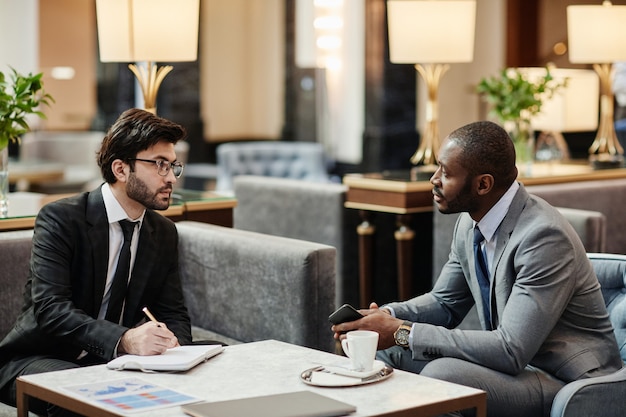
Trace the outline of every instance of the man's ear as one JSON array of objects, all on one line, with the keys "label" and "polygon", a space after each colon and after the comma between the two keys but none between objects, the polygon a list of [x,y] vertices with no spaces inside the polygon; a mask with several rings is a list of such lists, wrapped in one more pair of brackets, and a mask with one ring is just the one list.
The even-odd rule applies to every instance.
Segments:
[{"label": "man's ear", "polygon": [[117,159],[112,162],[111,167],[113,173],[116,178],[118,182],[127,182],[127,174],[130,169],[129,165],[125,163],[120,159]]},{"label": "man's ear", "polygon": [[482,174],[476,177],[477,185],[476,189],[479,195],[484,195],[488,193],[493,189],[494,183],[494,177],[490,174]]}]

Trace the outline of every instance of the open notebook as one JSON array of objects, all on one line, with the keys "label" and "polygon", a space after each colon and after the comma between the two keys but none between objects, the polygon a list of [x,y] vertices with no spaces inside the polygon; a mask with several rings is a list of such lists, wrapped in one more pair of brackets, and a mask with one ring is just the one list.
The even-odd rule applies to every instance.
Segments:
[{"label": "open notebook", "polygon": [[239,417],[244,416],[267,417],[331,417],[347,415],[356,411],[355,406],[309,391],[294,392],[224,401],[214,402],[202,402],[180,406],[184,412],[195,417]]},{"label": "open notebook", "polygon": [[222,352],[225,348],[221,345],[187,345],[169,349],[161,355],[139,356],[141,355],[123,355],[107,363],[107,368],[117,370],[165,371],[186,371],[194,367],[200,363]]}]

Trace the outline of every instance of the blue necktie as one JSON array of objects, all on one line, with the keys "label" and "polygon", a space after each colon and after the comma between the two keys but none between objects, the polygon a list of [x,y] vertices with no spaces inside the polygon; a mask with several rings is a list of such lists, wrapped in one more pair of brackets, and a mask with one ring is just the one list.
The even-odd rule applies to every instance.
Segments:
[{"label": "blue necktie", "polygon": [[124,241],[120,253],[116,270],[111,287],[111,293],[105,319],[115,323],[119,323],[126,294],[127,289],[130,266],[131,251],[130,246],[136,222],[125,220],[119,220],[124,236]]},{"label": "blue necktie", "polygon": [[489,329],[491,329],[490,304],[490,291],[489,274],[486,261],[480,244],[485,240],[477,225],[474,229],[474,250],[476,273],[483,301],[484,310],[483,312],[485,320]]}]

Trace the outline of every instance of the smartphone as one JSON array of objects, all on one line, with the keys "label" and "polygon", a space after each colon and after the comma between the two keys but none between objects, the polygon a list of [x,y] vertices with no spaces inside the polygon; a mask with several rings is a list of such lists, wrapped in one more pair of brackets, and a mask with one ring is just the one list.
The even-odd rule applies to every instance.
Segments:
[{"label": "smartphone", "polygon": [[329,321],[333,324],[338,324],[342,323],[356,320],[365,317],[349,304],[344,304],[329,316]]}]

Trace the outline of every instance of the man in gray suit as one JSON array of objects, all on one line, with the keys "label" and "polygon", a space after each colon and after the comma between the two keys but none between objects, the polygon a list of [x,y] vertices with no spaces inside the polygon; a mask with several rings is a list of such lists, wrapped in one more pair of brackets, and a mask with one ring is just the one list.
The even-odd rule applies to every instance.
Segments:
[{"label": "man in gray suit", "polygon": [[[0,401],[15,406],[15,380],[18,376],[106,362],[124,353],[144,355],[163,353],[166,349],[191,342],[190,320],[184,302],[178,268],[177,235],[176,227],[170,220],[153,210],[166,210],[175,181],[182,173],[182,163],[176,162],[175,143],[186,135],[183,127],[139,109],[131,109],[123,113],[105,136],[97,158],[106,183],[94,190],[52,203],[42,208],[35,222],[30,273],[25,289],[23,310],[14,327],[0,343]],[[67,411],[32,399],[31,410],[41,415],[69,415]],[[122,257],[124,236],[121,224],[129,220],[137,223],[130,223],[127,238],[130,268],[117,268],[118,257]],[[142,310],[146,306],[160,322],[146,321]],[[115,304],[120,308],[112,316],[109,307]],[[113,290],[113,281],[121,283],[120,291]],[[125,270],[117,281],[116,269]]]},{"label": "man in gray suit", "polygon": [[[355,329],[367,329],[379,332],[379,358],[395,367],[487,391],[487,412],[489,416],[548,416],[554,397],[564,384],[578,379],[611,373],[621,368],[622,362],[597,279],[580,240],[568,222],[552,207],[541,199],[528,194],[518,181],[513,143],[503,129],[491,122],[476,122],[457,129],[445,139],[439,155],[439,166],[432,178],[434,201],[442,213],[463,213],[456,224],[449,258],[432,290],[408,301],[392,303],[379,308],[375,302],[361,312],[366,316],[356,321],[333,326],[336,339],[345,337],[343,332]],[[465,330],[455,329],[475,304],[479,313],[482,330]],[[479,283],[479,255],[486,259],[484,294]]]}]

